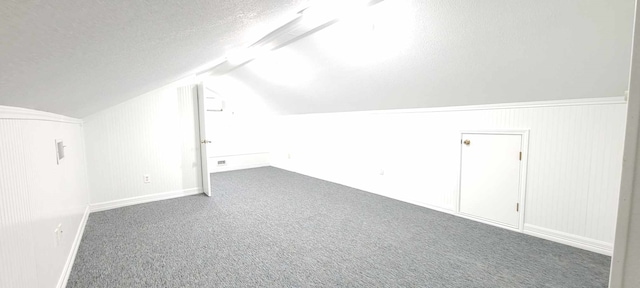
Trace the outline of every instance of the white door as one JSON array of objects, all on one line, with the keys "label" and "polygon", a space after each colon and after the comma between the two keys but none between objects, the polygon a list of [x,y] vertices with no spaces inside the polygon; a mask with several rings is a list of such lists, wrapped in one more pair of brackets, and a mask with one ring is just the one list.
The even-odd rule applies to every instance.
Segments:
[{"label": "white door", "polygon": [[211,190],[210,175],[208,165],[208,149],[210,149],[211,139],[207,134],[206,123],[207,112],[206,105],[206,96],[207,90],[204,86],[204,83],[199,83],[197,86],[198,110],[199,122],[201,160],[202,172],[203,187],[205,195],[211,196]]},{"label": "white door", "polygon": [[522,135],[512,134],[497,134],[465,133],[462,137],[459,212],[464,215],[492,223],[513,228],[519,228],[520,212],[520,183]]}]

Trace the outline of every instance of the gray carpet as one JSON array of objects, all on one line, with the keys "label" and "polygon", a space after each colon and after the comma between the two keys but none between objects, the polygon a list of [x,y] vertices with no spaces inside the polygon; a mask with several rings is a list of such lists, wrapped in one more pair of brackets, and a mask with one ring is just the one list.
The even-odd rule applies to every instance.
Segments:
[{"label": "gray carpet", "polygon": [[67,287],[344,287],[607,287],[610,258],[605,256],[494,227],[283,170],[270,167],[212,174],[213,197],[193,196],[133,206],[91,214],[75,261]]}]

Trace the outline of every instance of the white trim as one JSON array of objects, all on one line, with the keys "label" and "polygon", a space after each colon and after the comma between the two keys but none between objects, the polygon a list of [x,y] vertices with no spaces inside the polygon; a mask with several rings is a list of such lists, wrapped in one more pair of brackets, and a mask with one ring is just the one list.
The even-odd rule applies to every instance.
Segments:
[{"label": "white trim", "polygon": [[394,195],[390,195],[371,191],[349,185],[338,183],[326,178],[314,176],[290,169],[285,166],[271,165],[273,167],[314,178],[348,187],[369,193],[388,198],[422,207],[451,215],[472,221],[512,231],[521,233],[522,231],[518,228],[507,226],[497,222],[467,215],[456,211],[457,207],[449,208],[443,207],[404,197],[398,197]]},{"label": "white trim", "polygon": [[69,254],[61,275],[59,279],[58,283],[56,287],[61,288],[67,287],[66,286],[69,278],[80,244],[85,228],[90,212],[90,207],[91,206],[87,205],[76,234]]},{"label": "white trim", "polygon": [[242,165],[232,166],[216,166],[209,171],[210,175],[212,173],[225,172],[239,170],[255,168],[266,167],[271,165],[267,162],[265,163],[259,163]]},{"label": "white trim", "polygon": [[399,201],[408,203],[414,205],[423,207],[432,210],[452,215],[456,216],[460,216],[455,211],[447,208],[438,206],[436,205],[430,204],[420,201],[410,199],[402,197],[398,197],[385,194],[378,193],[366,191],[367,190],[357,189],[367,192],[381,196]]},{"label": "white trim", "polygon": [[339,183],[335,182],[332,180],[323,177],[313,176],[301,172],[295,171],[285,166],[271,164],[269,166],[305,176],[310,177],[329,182],[355,189],[369,193],[384,197],[422,207],[440,212],[458,216],[458,214],[453,210],[448,208],[426,203],[421,201],[419,201],[404,197],[399,197],[382,193],[366,190],[357,187]]},{"label": "white trim", "polygon": [[247,153],[229,154],[214,154],[210,156],[208,156],[209,160],[211,158],[217,158],[230,157],[243,156],[247,156],[263,154],[271,154],[268,152],[255,152],[253,153]]},{"label": "white trim", "polygon": [[540,108],[547,107],[577,106],[596,105],[619,105],[626,104],[625,96],[617,96],[613,97],[593,98],[587,98],[559,100],[524,102],[473,105],[451,106],[423,108],[399,109],[372,110],[366,111],[355,111],[333,112],[318,113],[298,114],[290,114],[284,116],[312,116],[352,114],[393,114],[416,113],[427,113],[446,112],[467,111],[486,110],[509,109]]},{"label": "white trim", "polygon": [[568,245],[590,251],[611,256],[613,252],[613,244],[580,236],[555,230],[530,224],[525,224],[523,233],[529,235]]},{"label": "white trim", "polygon": [[452,215],[453,215],[472,221],[492,226],[499,228],[508,230],[519,233],[523,233],[522,232],[520,228],[506,225],[503,223],[484,218],[480,217],[470,214],[466,214],[462,212],[458,212],[452,211]]},{"label": "white trim", "polygon": [[521,145],[520,149],[522,154],[522,158],[520,162],[519,197],[519,216],[518,226],[514,227],[497,222],[472,215],[466,214],[460,211],[461,178],[462,166],[462,143],[461,143],[460,152],[458,156],[458,163],[457,188],[455,210],[456,214],[465,218],[500,227],[515,231],[522,232],[524,231],[525,220],[527,171],[528,163],[528,149],[530,129],[510,129],[506,130],[464,130],[459,132],[461,142],[463,134],[490,134],[513,135],[521,135]]},{"label": "white trim", "polygon": [[[522,224],[521,229],[506,226],[474,217],[470,217],[462,213],[456,212],[457,207],[450,209],[402,197],[398,197],[374,192],[351,186],[337,183],[337,184],[341,185],[388,198],[400,201],[430,209],[473,221],[532,236],[594,252],[606,255],[611,256],[613,251],[613,244],[584,237],[541,227],[526,223]],[[336,183],[331,180],[303,173],[281,165],[270,165],[273,167],[314,178],[334,183]],[[521,210],[523,216],[525,210]],[[520,209],[524,209],[523,204]],[[526,158],[523,154],[523,160]]]},{"label": "white trim", "polygon": [[171,199],[180,197],[187,196],[195,195],[203,193],[201,186],[196,188],[193,188],[173,191],[149,195],[140,196],[117,200],[99,203],[91,204],[91,212],[96,212],[119,208],[134,205],[157,201]]},{"label": "white trim", "polygon": [[419,110],[417,112],[437,112],[460,111],[487,110],[504,109],[533,108],[553,107],[572,106],[599,105],[622,104],[626,104],[625,97],[623,96],[617,96],[615,97],[593,98],[570,99],[564,100],[536,101],[528,102],[503,103],[476,105],[451,106],[445,107],[424,108],[416,109],[409,109],[406,112],[410,113],[415,112],[411,110]]},{"label": "white trim", "polygon": [[639,154],[640,150],[638,146],[640,122],[640,2],[636,0],[631,51],[631,63],[627,93],[629,101],[627,109],[623,157],[622,174],[618,202],[617,220],[614,236],[614,245],[615,249],[611,261],[609,287],[613,288],[637,286],[640,281],[638,254],[638,232],[640,228],[637,222],[640,217],[638,211],[640,188],[640,179],[638,175],[640,168]]},{"label": "white trim", "polygon": [[83,124],[83,120],[52,113],[29,109],[17,107],[7,106],[0,106],[0,119],[27,120],[32,120],[49,121],[66,123],[79,124]]}]

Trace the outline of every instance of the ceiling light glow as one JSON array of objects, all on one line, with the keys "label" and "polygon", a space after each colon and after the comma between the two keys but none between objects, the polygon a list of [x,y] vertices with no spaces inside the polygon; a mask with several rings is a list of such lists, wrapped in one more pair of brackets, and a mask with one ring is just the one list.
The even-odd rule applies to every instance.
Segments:
[{"label": "ceiling light glow", "polygon": [[330,21],[339,20],[349,16],[369,6],[371,1],[369,0],[353,0],[349,1],[331,0],[327,0],[323,1],[317,1],[309,7],[301,12],[303,22],[312,28],[325,24]]},{"label": "ceiling light glow", "polygon": [[290,86],[305,85],[313,80],[313,67],[307,58],[303,55],[294,50],[287,47],[283,47],[271,53],[266,57],[263,57],[251,63],[248,67],[254,74],[268,81],[277,85]]},{"label": "ceiling light glow", "polygon": [[240,65],[257,58],[261,56],[269,51],[269,49],[262,47],[249,47],[230,52],[226,57],[227,62],[228,62],[232,65]]}]

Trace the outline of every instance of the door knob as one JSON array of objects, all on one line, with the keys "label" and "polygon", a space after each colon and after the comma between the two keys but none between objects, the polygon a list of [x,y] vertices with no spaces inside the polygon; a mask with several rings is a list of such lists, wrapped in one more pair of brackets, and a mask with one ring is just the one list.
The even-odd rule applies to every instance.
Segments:
[{"label": "door knob", "polygon": [[209,144],[212,142],[208,140],[204,140],[200,142],[203,144]]},{"label": "door knob", "polygon": [[463,143],[466,145],[470,145],[471,141],[468,139],[466,139],[466,141],[465,139]]}]

